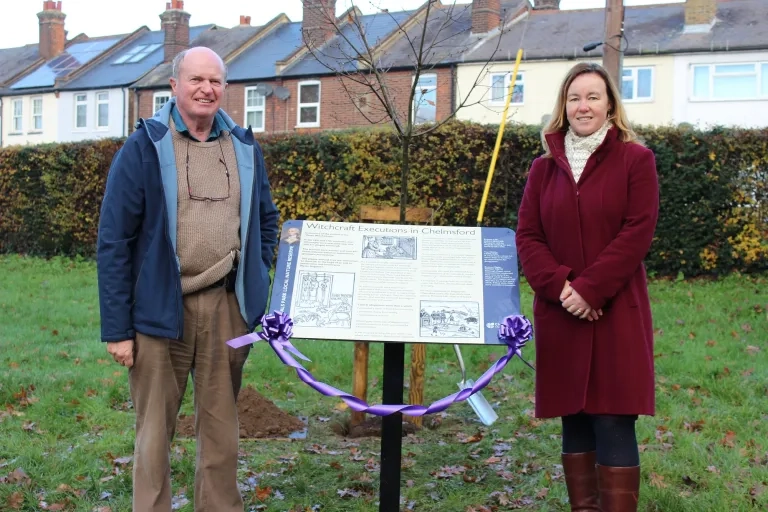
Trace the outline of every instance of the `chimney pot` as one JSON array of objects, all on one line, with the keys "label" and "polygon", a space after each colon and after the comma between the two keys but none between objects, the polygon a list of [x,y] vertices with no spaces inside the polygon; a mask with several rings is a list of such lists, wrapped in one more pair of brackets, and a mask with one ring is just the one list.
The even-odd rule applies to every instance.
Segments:
[{"label": "chimney pot", "polygon": [[39,25],[39,54],[43,59],[48,60],[60,55],[64,50],[66,42],[66,32],[64,28],[64,23],[66,16],[61,10],[61,1],[47,0],[43,2],[43,11],[38,13]]},{"label": "chimney pot", "polygon": [[183,11],[183,0],[172,0],[172,2],[166,3],[166,11],[160,15],[162,29],[164,33],[164,62],[170,62],[180,52],[188,48],[190,43],[189,26],[190,14]]}]

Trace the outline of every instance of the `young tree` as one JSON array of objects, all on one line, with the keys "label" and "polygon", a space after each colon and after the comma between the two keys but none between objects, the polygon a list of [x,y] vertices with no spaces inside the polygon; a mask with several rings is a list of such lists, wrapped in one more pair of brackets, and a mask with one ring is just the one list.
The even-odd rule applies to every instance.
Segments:
[{"label": "young tree", "polygon": [[[498,54],[505,23],[515,17],[499,11],[497,23],[490,21],[490,30],[476,33],[471,14],[472,4],[426,0],[422,7],[409,16],[377,7],[375,14],[363,16],[353,0],[348,1],[352,6],[341,18],[337,18],[334,11],[335,1],[303,0],[306,8],[315,9],[333,36],[328,43],[313,30],[305,30],[303,34],[304,46],[319,64],[336,75],[352,107],[371,125],[387,124],[393,127],[400,146],[399,162],[400,172],[400,221],[405,224],[408,201],[408,178],[410,170],[410,151],[415,139],[433,132],[452,119],[463,108],[486,101],[486,94],[481,94],[479,101],[472,91],[487,81],[489,66]],[[459,62],[462,55],[477,44],[492,44],[494,49],[486,60],[469,90],[456,92],[457,101],[439,116],[433,92],[438,86],[431,78],[424,80],[424,75],[449,64]],[[383,38],[373,30],[377,17],[389,17],[395,30]]]}]

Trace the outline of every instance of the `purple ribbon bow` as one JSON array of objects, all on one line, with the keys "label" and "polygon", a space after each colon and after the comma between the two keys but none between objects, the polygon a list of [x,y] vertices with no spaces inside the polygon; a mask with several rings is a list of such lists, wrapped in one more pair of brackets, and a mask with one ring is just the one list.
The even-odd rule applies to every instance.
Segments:
[{"label": "purple ribbon bow", "polygon": [[327,384],[317,381],[291,354],[305,361],[311,361],[293,346],[290,341],[293,329],[293,321],[286,313],[277,311],[262,318],[262,332],[251,333],[226,342],[231,348],[238,348],[261,340],[267,341],[284,364],[295,369],[301,380],[325,396],[337,397],[344,401],[352,410],[380,416],[385,416],[398,412],[411,416],[419,416],[441,412],[454,403],[464,401],[485,387],[491,380],[493,376],[501,371],[511,359],[517,356],[528,366],[533,369],[531,365],[523,359],[521,350],[532,337],[532,327],[530,322],[524,315],[510,315],[503,320],[499,328],[498,338],[507,344],[509,350],[470,387],[433,402],[430,406],[398,404],[388,404],[370,405],[356,397]]}]

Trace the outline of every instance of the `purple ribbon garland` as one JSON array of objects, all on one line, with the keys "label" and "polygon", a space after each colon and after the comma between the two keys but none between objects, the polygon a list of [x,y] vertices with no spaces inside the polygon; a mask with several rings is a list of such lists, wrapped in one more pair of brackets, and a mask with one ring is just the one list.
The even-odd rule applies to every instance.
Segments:
[{"label": "purple ribbon garland", "polygon": [[401,404],[395,405],[383,404],[371,406],[362,400],[325,383],[317,381],[291,354],[305,361],[311,361],[294,347],[290,341],[293,331],[293,320],[284,312],[276,311],[272,314],[263,315],[261,332],[248,334],[226,342],[231,348],[238,348],[261,340],[267,341],[284,364],[295,369],[301,380],[325,396],[337,397],[344,401],[352,410],[380,416],[386,416],[398,412],[410,416],[419,416],[441,412],[454,403],[464,401],[485,387],[491,380],[493,376],[501,371],[511,359],[517,356],[530,368],[534,369],[522,356],[521,350],[532,337],[532,327],[530,322],[524,315],[512,315],[505,317],[499,328],[498,338],[507,344],[508,350],[502,357],[477,380],[471,388],[467,388],[434,402],[430,406]]}]

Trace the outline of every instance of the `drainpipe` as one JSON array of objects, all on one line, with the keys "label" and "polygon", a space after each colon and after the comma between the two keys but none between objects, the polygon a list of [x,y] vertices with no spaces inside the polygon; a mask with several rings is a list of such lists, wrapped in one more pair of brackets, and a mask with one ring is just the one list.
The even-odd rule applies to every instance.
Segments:
[{"label": "drainpipe", "polygon": [[134,126],[138,120],[139,108],[139,92],[138,90],[134,88],[134,109],[133,118],[131,121],[131,125]]},{"label": "drainpipe", "polygon": [[456,64],[451,64],[450,70],[451,74],[451,78],[450,101],[451,109],[449,114],[455,111],[456,107],[456,99],[457,79],[458,81],[457,72],[457,68]]},{"label": "drainpipe", "polygon": [[123,137],[127,137],[128,125],[128,99],[126,95],[126,89],[128,88],[122,87],[123,103]]}]

